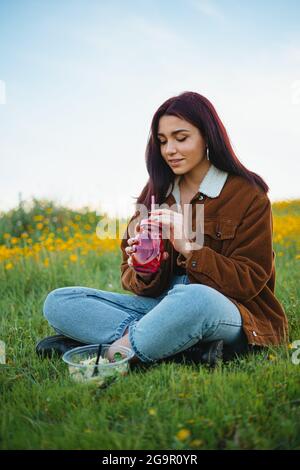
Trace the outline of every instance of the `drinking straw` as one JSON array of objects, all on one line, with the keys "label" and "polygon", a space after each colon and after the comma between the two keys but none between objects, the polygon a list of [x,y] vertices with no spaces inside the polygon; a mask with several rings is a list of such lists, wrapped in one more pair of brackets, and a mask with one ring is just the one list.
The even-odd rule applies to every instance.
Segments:
[{"label": "drinking straw", "polygon": [[155,196],[153,195],[151,195],[151,211],[154,211],[155,209]]},{"label": "drinking straw", "polygon": [[92,377],[96,376],[98,373],[98,369],[97,365],[98,367],[101,351],[101,344],[99,344],[97,355],[97,356],[93,372]]}]

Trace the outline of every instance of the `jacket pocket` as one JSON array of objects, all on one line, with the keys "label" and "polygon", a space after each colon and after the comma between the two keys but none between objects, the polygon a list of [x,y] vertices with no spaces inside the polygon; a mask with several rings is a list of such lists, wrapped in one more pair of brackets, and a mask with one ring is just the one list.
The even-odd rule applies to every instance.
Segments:
[{"label": "jacket pocket", "polygon": [[204,220],[204,245],[209,247],[220,253],[224,250],[231,240],[235,238],[237,226],[237,222],[232,219],[222,217],[205,217]]}]

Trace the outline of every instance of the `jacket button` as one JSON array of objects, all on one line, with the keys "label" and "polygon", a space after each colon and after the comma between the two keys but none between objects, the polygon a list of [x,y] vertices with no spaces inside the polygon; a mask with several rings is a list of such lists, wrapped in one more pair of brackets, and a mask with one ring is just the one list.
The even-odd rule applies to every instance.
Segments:
[{"label": "jacket button", "polygon": [[253,336],[257,336],[257,334],[254,330],[252,333],[253,333]]},{"label": "jacket button", "polygon": [[203,198],[205,197],[201,194],[200,194],[198,199],[201,200],[205,199]]},{"label": "jacket button", "polygon": [[222,237],[221,236],[221,232],[216,232],[217,239],[218,238]]},{"label": "jacket button", "polygon": [[196,261],[192,261],[191,265],[194,269],[196,266]]}]

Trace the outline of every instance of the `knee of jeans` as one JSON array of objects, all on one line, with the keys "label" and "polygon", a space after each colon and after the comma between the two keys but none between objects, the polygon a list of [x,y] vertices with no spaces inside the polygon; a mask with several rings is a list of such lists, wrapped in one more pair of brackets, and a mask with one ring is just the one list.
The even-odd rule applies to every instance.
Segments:
[{"label": "knee of jeans", "polygon": [[55,292],[60,289],[55,289],[48,294],[44,302],[43,307],[43,314],[44,316],[51,325],[55,326],[57,322],[56,320],[57,320],[59,309],[58,310],[59,297],[55,296]]},{"label": "knee of jeans", "polygon": [[[182,305],[186,306],[187,310],[196,313],[198,319],[205,323],[206,322],[215,324],[219,319],[222,313],[221,306],[219,306],[219,293],[211,287],[203,284],[198,284],[177,284],[167,293],[170,295],[178,295],[178,301]],[[228,299],[227,300],[233,305],[230,305],[231,317],[238,320],[240,316],[238,308]],[[226,299],[223,299],[226,304]]]},{"label": "knee of jeans", "polygon": [[55,322],[56,318],[60,317],[62,309],[61,308],[61,302],[64,301],[71,296],[78,296],[84,295],[84,288],[78,287],[69,286],[67,287],[57,288],[51,291],[47,296],[44,302],[43,307],[43,312],[44,316],[48,321],[51,325],[55,326]]}]

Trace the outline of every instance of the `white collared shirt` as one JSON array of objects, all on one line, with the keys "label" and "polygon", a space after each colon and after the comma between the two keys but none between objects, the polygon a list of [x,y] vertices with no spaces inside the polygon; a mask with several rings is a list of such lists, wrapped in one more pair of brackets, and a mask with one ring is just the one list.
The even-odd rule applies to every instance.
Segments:
[{"label": "white collared shirt", "polygon": [[[198,191],[203,194],[211,198],[215,198],[219,196],[222,190],[227,178],[229,173],[216,168],[212,163],[208,171],[199,186]],[[174,188],[172,193],[175,199],[177,204],[180,204],[180,194],[179,181],[182,175],[177,175],[175,178]],[[170,185],[167,192],[166,197],[170,194],[172,185]]]}]

